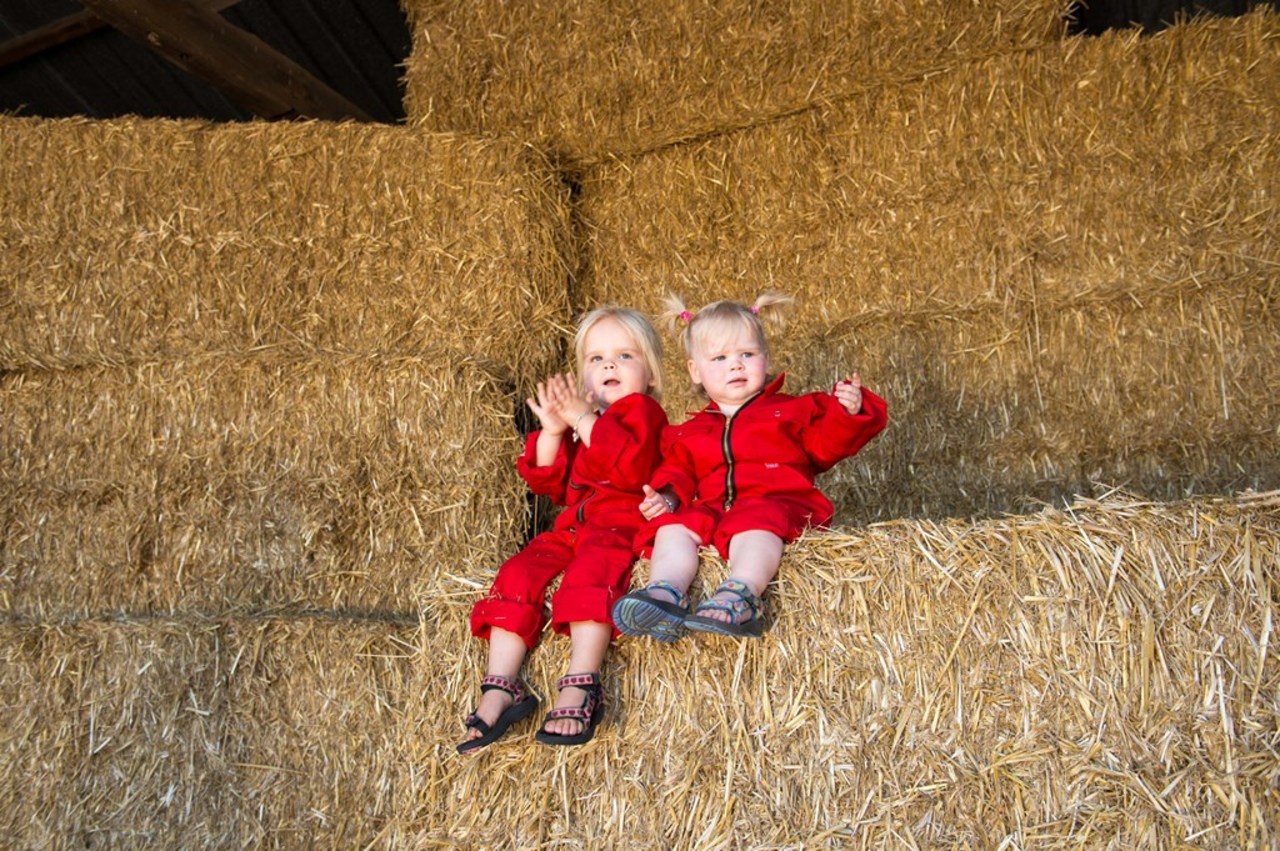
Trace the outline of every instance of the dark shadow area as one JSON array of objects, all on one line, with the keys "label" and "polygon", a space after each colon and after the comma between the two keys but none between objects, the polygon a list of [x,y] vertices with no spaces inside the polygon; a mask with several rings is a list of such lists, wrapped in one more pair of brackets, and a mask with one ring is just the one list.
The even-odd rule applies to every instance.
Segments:
[{"label": "dark shadow area", "polygon": [[[21,116],[58,118],[72,116],[107,119],[130,115],[161,118],[201,118],[216,121],[245,121],[254,118],[244,105],[92,16],[75,0],[6,0],[0,4],[0,111]],[[260,40],[363,109],[376,123],[404,122],[402,66],[412,47],[407,21],[396,0],[238,0],[209,4],[230,24]]]},{"label": "dark shadow area", "polygon": [[1232,17],[1243,15],[1259,7],[1277,8],[1277,3],[1270,0],[1078,0],[1072,4],[1068,16],[1070,35],[1098,35],[1109,30],[1139,28],[1148,34],[1158,32],[1182,20],[1204,15]]}]

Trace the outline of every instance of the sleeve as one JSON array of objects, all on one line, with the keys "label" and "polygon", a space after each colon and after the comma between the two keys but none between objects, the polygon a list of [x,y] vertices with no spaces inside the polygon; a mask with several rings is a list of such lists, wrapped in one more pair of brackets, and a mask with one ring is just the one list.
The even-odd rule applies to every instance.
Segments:
[{"label": "sleeve", "polygon": [[566,496],[571,460],[569,453],[569,441],[563,441],[552,464],[547,466],[536,466],[536,445],[540,430],[532,433],[527,437],[524,453],[516,459],[517,472],[528,484],[531,491],[535,494],[549,497],[555,504],[566,505]]},{"label": "sleeve", "polygon": [[887,404],[882,398],[864,387],[862,391],[863,399],[861,411],[850,415],[834,396],[828,393],[809,394],[817,409],[814,417],[804,431],[803,437],[805,452],[813,461],[817,472],[823,472],[842,460],[855,454],[887,425]]},{"label": "sleeve", "polygon": [[650,486],[655,490],[670,488],[679,500],[682,507],[691,504],[696,493],[697,480],[695,475],[696,469],[693,458],[686,444],[680,440],[680,430],[676,427],[669,427],[664,431],[662,443],[662,461],[658,468],[650,478]]},{"label": "sleeve", "polygon": [[614,487],[639,492],[642,485],[647,484],[661,457],[660,439],[667,422],[666,413],[659,403],[648,395],[637,393],[619,400],[608,407],[592,428],[591,446],[582,451],[579,474],[593,481],[610,481]]}]

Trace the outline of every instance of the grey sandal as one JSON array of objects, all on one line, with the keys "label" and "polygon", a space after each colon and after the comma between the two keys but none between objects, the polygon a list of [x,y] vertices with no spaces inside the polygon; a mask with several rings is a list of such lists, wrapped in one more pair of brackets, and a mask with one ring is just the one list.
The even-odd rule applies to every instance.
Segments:
[{"label": "grey sandal", "polygon": [[[631,592],[618,600],[613,609],[613,619],[619,631],[630,636],[648,636],[660,641],[669,643],[678,640],[685,632],[685,624],[690,612],[688,596],[669,582],[659,581],[650,584],[646,588]],[[670,596],[671,600],[654,597],[654,590]]]},{"label": "grey sandal", "polygon": [[[734,579],[726,579],[716,590],[713,595],[731,595],[737,599],[730,601],[709,599],[699,604],[693,614],[685,618],[684,626],[691,630],[706,632],[735,637],[759,637],[763,634],[762,603],[760,598],[753,594],[745,583]],[[729,622],[704,616],[709,611],[722,612],[730,616]]]}]

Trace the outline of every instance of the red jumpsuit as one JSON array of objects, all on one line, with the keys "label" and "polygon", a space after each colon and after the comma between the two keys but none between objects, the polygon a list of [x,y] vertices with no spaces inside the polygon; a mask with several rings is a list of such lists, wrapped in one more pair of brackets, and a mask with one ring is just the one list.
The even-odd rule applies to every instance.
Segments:
[{"label": "red jumpsuit", "polygon": [[700,537],[702,546],[712,545],[727,559],[730,538],[744,531],[763,530],[775,533],[786,542],[796,539],[806,527],[827,525],[833,517],[833,504],[814,485],[815,476],[856,453],[887,424],[886,402],[864,387],[862,409],[851,416],[831,393],[812,393],[797,397],[779,392],[785,376],[779,376],[728,418],[712,403],[681,425],[670,427],[664,436],[663,462],[649,482],[656,491],[669,486],[679,499],[681,507],[650,522],[636,539],[642,554],[649,556],[658,527],[681,523]]},{"label": "red jumpsuit", "polygon": [[490,592],[475,604],[470,619],[471,634],[486,640],[494,626],[518,634],[529,648],[534,647],[547,621],[544,598],[549,584],[563,573],[563,579],[552,599],[551,620],[553,630],[566,634],[570,623],[585,620],[612,624],[612,604],[627,591],[635,558],[634,541],[645,520],[639,510],[644,486],[660,461],[660,438],[668,420],[662,406],[650,396],[638,392],[612,403],[593,425],[589,449],[567,434],[552,465],[535,467],[537,431],[528,437],[524,454],[517,461],[517,469],[535,494],[545,495],[565,506],[550,531],[540,534],[499,568]]}]

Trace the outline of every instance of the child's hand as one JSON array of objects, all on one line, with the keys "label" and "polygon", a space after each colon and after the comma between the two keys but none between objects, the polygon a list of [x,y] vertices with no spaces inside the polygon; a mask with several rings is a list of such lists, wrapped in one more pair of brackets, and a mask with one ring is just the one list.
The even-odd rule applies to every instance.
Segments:
[{"label": "child's hand", "polygon": [[838,383],[834,390],[834,395],[849,415],[856,415],[862,410],[862,386],[860,374],[855,372],[851,377]]},{"label": "child's hand", "polygon": [[673,510],[668,498],[654,490],[646,484],[643,488],[645,497],[638,507],[646,520],[651,520]]},{"label": "child's hand", "polygon": [[568,430],[569,426],[564,417],[558,399],[548,388],[557,376],[554,376],[546,382],[539,382],[536,386],[536,401],[532,398],[527,398],[526,403],[531,410],[538,418],[543,431],[552,435],[561,435]]},{"label": "child's hand", "polygon": [[572,375],[558,374],[547,381],[547,389],[567,427],[571,428],[585,415],[593,410],[590,395],[585,399],[580,393],[576,379]]}]

